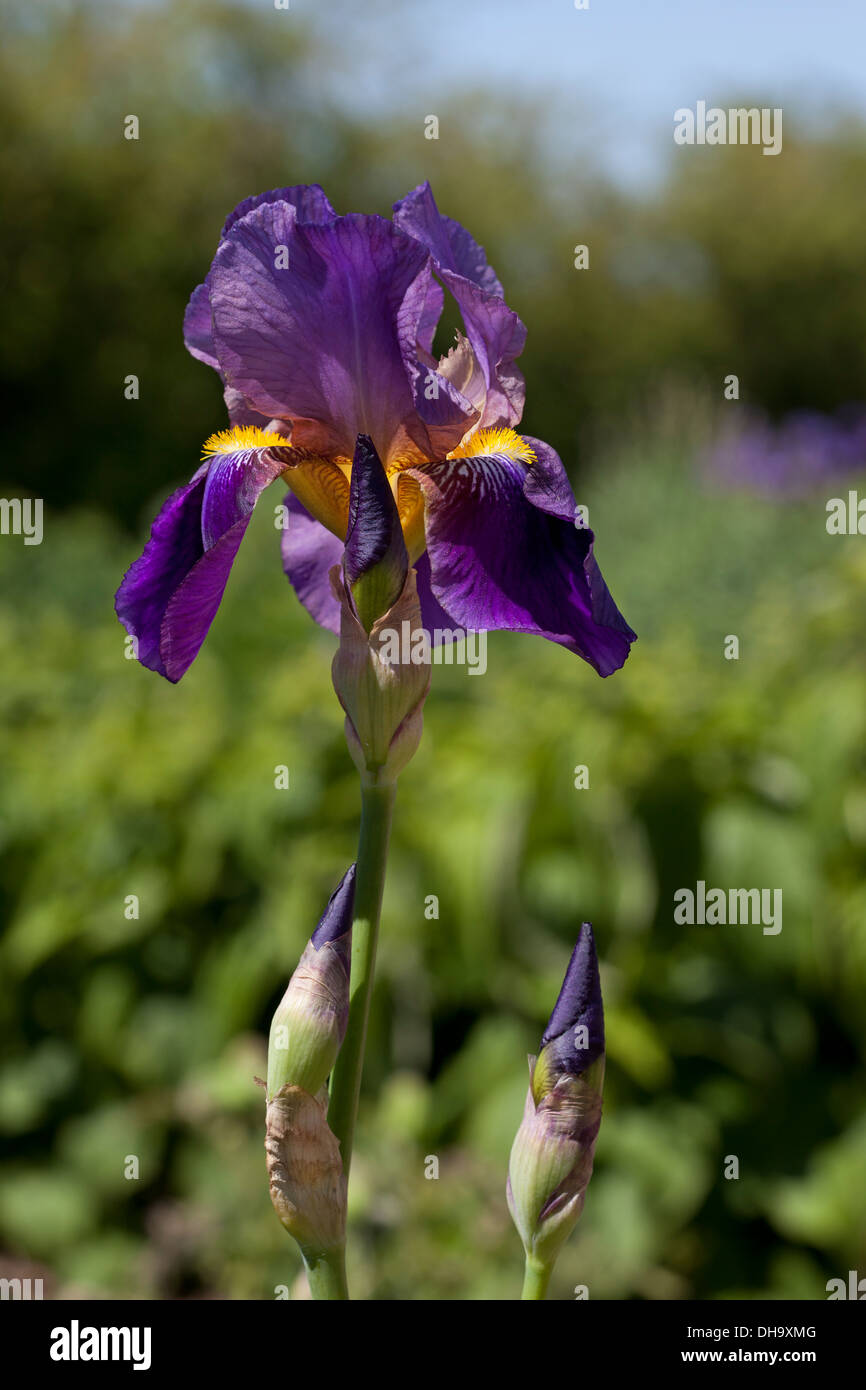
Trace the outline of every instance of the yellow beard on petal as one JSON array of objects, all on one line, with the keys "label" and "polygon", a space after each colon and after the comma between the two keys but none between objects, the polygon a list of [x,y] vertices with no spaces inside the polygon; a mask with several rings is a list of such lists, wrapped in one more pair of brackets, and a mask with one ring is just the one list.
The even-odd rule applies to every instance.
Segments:
[{"label": "yellow beard on petal", "polygon": [[478,456],[495,456],[505,457],[525,464],[529,466],[536,462],[536,456],[530,445],[512,429],[507,427],[479,429],[451,452],[447,457],[456,458]]},{"label": "yellow beard on petal", "polygon": [[[348,510],[352,462],[348,458],[338,457],[328,458],[316,456],[302,459],[282,472],[282,477],[310,514],[341,540],[345,540],[348,523]],[[418,466],[417,459],[392,461],[387,468],[388,477],[396,502],[410,560],[413,564],[426,550],[423,492],[417,479],[410,477],[405,470]],[[477,431],[449,454],[449,458],[470,458],[474,456],[504,456],[530,467],[537,459],[530,445],[511,428],[501,427]]]},{"label": "yellow beard on petal", "polygon": [[266,431],[254,425],[243,425],[221,430],[209,436],[202,448],[202,458],[239,453],[254,449],[262,448],[287,447],[289,442],[278,433]]},{"label": "yellow beard on petal", "polygon": [[289,439],[274,431],[266,431],[255,425],[242,425],[221,430],[209,436],[202,448],[202,459],[206,459],[264,449],[290,451],[297,461],[283,470],[281,475],[294,493],[312,515],[342,540],[346,537],[348,518],[350,460],[304,456],[303,450],[293,449]]},{"label": "yellow beard on petal", "polygon": [[[309,513],[343,542],[347,531],[352,460],[344,457],[305,456],[303,449],[292,449],[295,461],[281,472],[282,478]],[[387,470],[411,562],[415,562],[426,549],[423,494],[420,484],[404,470],[418,466],[418,458],[391,460]],[[482,456],[506,457],[530,467],[537,457],[530,445],[511,428],[499,427],[477,430],[449,453],[448,458],[467,458]],[[279,434],[251,425],[241,425],[215,432],[204,442],[202,459],[259,449],[291,449],[289,441]]]}]

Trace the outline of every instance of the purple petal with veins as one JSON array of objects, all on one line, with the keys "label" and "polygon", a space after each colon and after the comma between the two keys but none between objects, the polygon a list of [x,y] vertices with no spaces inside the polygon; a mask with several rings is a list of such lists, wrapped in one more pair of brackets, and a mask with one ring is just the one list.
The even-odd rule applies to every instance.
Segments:
[{"label": "purple petal with veins", "polygon": [[555,452],[544,445],[538,469],[503,455],[477,456],[445,460],[412,471],[424,487],[426,535],[433,593],[460,626],[473,630],[500,629],[539,634],[570,649],[605,677],[623,665],[635,636],[613,602],[592,554],[593,532],[575,525],[576,507]]},{"label": "purple petal with veins", "polygon": [[525,383],[515,361],[525,346],[526,330],[520,319],[505,303],[502,287],[481,248],[459,223],[440,214],[429,184],[424,182],[394,206],[394,222],[429,248],[440,277],[460,308],[468,338],[484,373],[487,384],[487,398],[480,426],[515,425],[521,418],[525,396]]},{"label": "purple petal with veins", "polygon": [[277,453],[265,449],[218,456],[199,470],[190,483],[172,495],[157,516],[143,553],[127,571],[114,602],[119,619],[138,643],[138,660],[173,682],[179,680],[196,656],[216,614],[232,565],[259,494],[284,467]]}]

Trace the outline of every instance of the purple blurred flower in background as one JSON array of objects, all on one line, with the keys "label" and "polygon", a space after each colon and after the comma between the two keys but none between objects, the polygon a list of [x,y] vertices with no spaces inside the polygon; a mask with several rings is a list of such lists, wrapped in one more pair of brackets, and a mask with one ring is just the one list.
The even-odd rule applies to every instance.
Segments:
[{"label": "purple blurred flower in background", "polygon": [[772,495],[804,496],[813,490],[833,483],[856,471],[866,468],[866,407],[851,404],[832,416],[813,411],[794,412],[775,425],[758,412],[750,412],[741,427],[724,435],[707,457],[708,471],[715,480],[746,487]]},{"label": "purple blurred flower in background", "polygon": [[[129,568],[116,598],[118,616],[136,640],[140,662],[176,682],[195,658],[217,611],[234,559],[260,493],[279,476],[289,485],[282,545],[284,568],[302,603],[321,625],[339,631],[339,609],[328,574],[341,559],[348,529],[351,469],[382,463],[397,506],[410,564],[415,567],[423,622],[428,629],[505,629],[539,634],[576,652],[605,677],[624,664],[634,634],[619,614],[594,560],[592,531],[576,525],[576,505],[561,460],[546,443],[514,432],[523,412],[524,384],[516,363],[526,336],[481,248],[458,223],[441,215],[426,183],[395,205],[393,222],[378,216],[337,216],[320,188],[301,186],[272,191],[241,203],[226,221],[210,273],[191,298],[184,323],[187,348],[221,375],[231,427],[208,439],[201,468],[164,504],[142,556]],[[459,307],[465,332],[441,359],[433,355],[433,339],[447,289]]]}]

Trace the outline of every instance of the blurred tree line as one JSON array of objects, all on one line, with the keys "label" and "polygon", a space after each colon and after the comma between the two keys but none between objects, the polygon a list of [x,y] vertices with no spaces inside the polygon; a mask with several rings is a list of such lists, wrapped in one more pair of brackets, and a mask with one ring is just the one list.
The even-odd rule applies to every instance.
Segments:
[{"label": "blurred tree line", "polygon": [[[1,229],[6,313],[0,360],[7,410],[4,470],[11,484],[59,507],[87,500],[137,524],[145,500],[193,471],[198,442],[223,421],[216,379],[187,359],[180,336],[187,296],[207,271],[224,214],[251,192],[292,182],[320,181],[339,210],[381,211],[427,176],[441,205],[486,244],[512,304],[528,323],[526,429],[552,441],[570,465],[586,458],[596,433],[672,376],[721,394],[724,376],[737,373],[743,399],[780,413],[805,404],[822,410],[862,398],[866,364],[866,294],[858,233],[866,221],[866,132],[850,122],[819,138],[797,131],[786,112],[784,155],[767,160],[758,148],[679,150],[663,188],[638,196],[615,190],[586,160],[564,179],[543,155],[541,108],[484,91],[452,102],[438,141],[424,140],[421,112],[364,122],[328,101],[324,79],[342,58],[292,20],[225,0],[178,0],[143,6],[50,3],[4,15],[0,83],[0,169],[8,210]],[[140,379],[140,400],[125,400],[124,379],[131,373]],[[574,269],[576,244],[589,246],[590,270]],[[124,139],[124,116],[139,117],[140,139]],[[439,332],[443,350],[456,319],[449,317]]]}]

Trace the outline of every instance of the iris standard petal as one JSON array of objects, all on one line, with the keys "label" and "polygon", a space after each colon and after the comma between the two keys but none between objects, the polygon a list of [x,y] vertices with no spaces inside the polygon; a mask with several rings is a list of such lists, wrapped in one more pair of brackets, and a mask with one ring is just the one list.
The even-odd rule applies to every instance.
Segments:
[{"label": "iris standard petal", "polygon": [[185,312],[183,329],[184,341],[189,353],[219,372],[219,367],[213,339],[211,308],[207,283],[197,285],[190,298]]},{"label": "iris standard petal", "polygon": [[263,416],[249,407],[241,392],[226,385],[216,355],[213,339],[211,310],[208,286],[205,282],[194,290],[187,307],[184,320],[184,343],[191,355],[204,362],[218,372],[224,384],[224,398],[231,425],[253,424],[263,428],[268,422],[269,417]]},{"label": "iris standard petal", "polygon": [[416,417],[406,421],[406,432],[425,459],[445,456],[457,446],[469,429],[480,421],[483,401],[472,400],[462,387],[469,374],[464,370],[462,374],[447,370],[448,357],[440,364],[431,354],[432,340],[444,299],[441,288],[434,279],[432,262],[428,259],[424,270],[417,278],[401,309],[400,334],[404,366],[410,383]]},{"label": "iris standard petal", "polygon": [[277,451],[256,449],[218,455],[200,469],[191,482],[173,494],[158,514],[143,553],[127,571],[114,602],[119,619],[138,643],[138,659],[146,666],[176,683],[194,660],[216,614],[235,557],[259,494],[284,466]]},{"label": "iris standard petal", "polygon": [[329,200],[319,184],[291,186],[270,190],[261,194],[251,196],[239,203],[226,219],[220,237],[220,241],[227,236],[232,226],[251,211],[263,204],[283,202],[294,206],[298,223],[323,223],[335,219],[337,215]]},{"label": "iris standard petal", "polygon": [[[301,223],[329,221],[337,216],[320,185],[297,185],[273,190],[244,199],[227,217],[220,235],[220,242],[224,239],[233,225],[248,213],[262,204],[280,202],[292,205],[297,221]],[[187,307],[184,320],[184,340],[190,354],[220,371],[213,340],[212,319],[208,281],[194,289]],[[246,423],[238,409],[238,419],[233,418],[233,423]],[[257,413],[249,412],[257,422]]]},{"label": "iris standard petal", "polygon": [[433,592],[459,625],[473,630],[506,629],[543,635],[583,657],[604,677],[623,665],[635,636],[614,605],[592,554],[593,532],[574,525],[575,505],[571,499],[571,521],[565,518],[558,476],[547,453],[537,473],[520,460],[503,453],[450,459],[412,470],[424,489],[427,550],[431,564]]},{"label": "iris standard petal", "polygon": [[233,387],[225,386],[223,393],[224,400],[229,419],[233,426],[251,425],[264,429],[270,422],[268,418],[253,410],[248,406],[242,394]]},{"label": "iris standard petal", "polygon": [[[434,338],[444,305],[444,291],[435,279],[431,276],[425,297],[422,311],[419,320],[416,335],[416,340],[420,353],[428,356],[432,355]],[[435,365],[431,357],[430,365]]]},{"label": "iris standard petal", "polygon": [[242,392],[250,406],[271,417],[287,417],[293,421],[293,442],[298,446],[351,458],[358,433],[369,434],[385,463],[402,454],[423,426],[418,416],[407,366],[415,354],[418,329],[426,310],[429,273],[427,250],[380,217],[350,216],[320,225],[300,225],[290,204],[261,204],[234,223],[219,249],[209,279],[217,356],[228,383]]},{"label": "iris standard petal", "polygon": [[492,267],[488,264],[485,251],[457,221],[440,214],[429,182],[424,181],[394,205],[394,222],[427,246],[438,267],[454,271],[487,292],[504,299],[503,288]]},{"label": "iris standard petal", "polygon": [[424,182],[394,206],[394,222],[428,248],[443,282],[453,295],[461,311],[467,335],[487,381],[487,399],[480,427],[516,424],[521,418],[525,396],[524,380],[515,363],[525,344],[526,330],[520,319],[505,303],[502,287],[487,261],[484,251],[460,224],[440,214],[429,184]]}]

